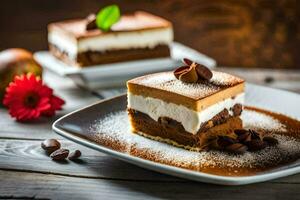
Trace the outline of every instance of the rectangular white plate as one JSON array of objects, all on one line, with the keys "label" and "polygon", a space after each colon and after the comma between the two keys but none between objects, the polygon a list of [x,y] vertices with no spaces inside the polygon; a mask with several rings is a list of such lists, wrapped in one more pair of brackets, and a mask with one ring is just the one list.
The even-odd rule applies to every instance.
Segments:
[{"label": "rectangular white plate", "polygon": [[99,65],[81,68],[68,65],[57,59],[53,56],[47,51],[41,51],[34,54],[35,59],[44,67],[62,76],[66,76],[71,78],[78,86],[90,89],[113,87],[118,86],[125,86],[125,82],[130,79],[141,75],[155,72],[172,70],[183,63],[181,63],[181,58],[189,58],[197,62],[205,65],[211,68],[215,67],[217,63],[213,59],[206,56],[190,48],[179,43],[174,42],[171,46],[171,58],[167,58],[149,59],[109,64]]}]

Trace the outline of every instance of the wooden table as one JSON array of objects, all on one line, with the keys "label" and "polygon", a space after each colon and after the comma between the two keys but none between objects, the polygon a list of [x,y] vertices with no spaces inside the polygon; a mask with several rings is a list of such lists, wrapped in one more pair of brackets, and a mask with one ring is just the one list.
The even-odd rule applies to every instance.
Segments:
[{"label": "wooden table", "polygon": [[[75,87],[71,81],[57,76],[49,72],[45,72],[45,81],[54,88],[56,93],[64,98],[67,103],[64,111],[54,118],[49,120],[42,120],[37,123],[18,123],[11,119],[4,108],[0,110],[0,199],[126,199],[201,199],[264,199],[300,199],[300,174],[263,183],[244,186],[221,186],[199,183],[173,177],[149,171],[115,159],[99,152],[86,148],[64,139],[54,133],[51,129],[51,125],[56,119],[69,112],[97,101],[98,97]],[[277,71],[257,69],[220,69],[242,76],[250,82],[254,82],[280,88],[285,88],[300,93],[300,71]],[[44,153],[40,146],[41,141],[47,138],[58,138],[64,147],[71,149],[80,149],[83,154],[81,163],[71,162],[67,162],[63,164],[52,161]],[[97,92],[103,97],[108,97],[116,94],[120,90],[107,90]]]}]

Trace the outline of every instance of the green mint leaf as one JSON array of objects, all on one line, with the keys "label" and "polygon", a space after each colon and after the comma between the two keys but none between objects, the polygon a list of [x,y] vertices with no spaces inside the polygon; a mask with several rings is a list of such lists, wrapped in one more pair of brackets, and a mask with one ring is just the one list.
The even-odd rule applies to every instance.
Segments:
[{"label": "green mint leaf", "polygon": [[104,31],[109,31],[112,25],[119,21],[120,17],[120,10],[118,6],[116,5],[110,5],[100,10],[97,14],[96,19],[96,23],[98,28]]}]

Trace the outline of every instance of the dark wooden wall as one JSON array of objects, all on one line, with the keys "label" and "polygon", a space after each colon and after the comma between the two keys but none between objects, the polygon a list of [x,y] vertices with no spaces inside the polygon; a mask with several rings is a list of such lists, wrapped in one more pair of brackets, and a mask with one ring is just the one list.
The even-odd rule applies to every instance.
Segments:
[{"label": "dark wooden wall", "polygon": [[22,47],[35,51],[47,48],[46,33],[46,25],[50,22],[77,17],[83,17],[92,12],[96,12],[102,6],[113,3],[117,3],[123,12],[127,12],[142,9],[164,17],[170,20],[174,23],[175,31],[175,39],[200,51],[216,59],[219,65],[253,67],[273,67],[300,68],[300,1],[294,0],[178,0],[171,1],[163,0],[126,0],[120,1],[100,0],[1,0],[0,13],[0,50],[11,47]]}]

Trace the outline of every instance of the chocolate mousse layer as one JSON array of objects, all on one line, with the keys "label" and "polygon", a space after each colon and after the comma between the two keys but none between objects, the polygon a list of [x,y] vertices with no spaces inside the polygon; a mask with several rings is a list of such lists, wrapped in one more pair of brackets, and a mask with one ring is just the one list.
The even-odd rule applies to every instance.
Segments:
[{"label": "chocolate mousse layer", "polygon": [[168,45],[159,45],[152,48],[137,48],[133,49],[115,50],[111,50],[103,52],[95,51],[89,51],[78,53],[77,58],[72,60],[66,52],[62,51],[53,44],[49,44],[49,48],[51,53],[56,57],[61,60],[72,65],[83,66],[81,67],[102,64],[121,62],[145,59],[162,58],[166,57],[170,57],[170,50]]},{"label": "chocolate mousse layer", "polygon": [[234,135],[233,131],[236,129],[242,128],[242,120],[238,117],[241,113],[243,107],[237,104],[233,108],[233,116],[229,115],[229,111],[225,109],[209,121],[202,125],[197,134],[192,134],[186,131],[183,127],[181,123],[169,118],[165,117],[160,117],[157,122],[147,115],[143,113],[132,109],[128,109],[128,113],[130,118],[132,127],[134,132],[141,135],[165,142],[192,150],[197,150],[206,149],[206,148],[213,137],[218,135],[229,136]]}]

